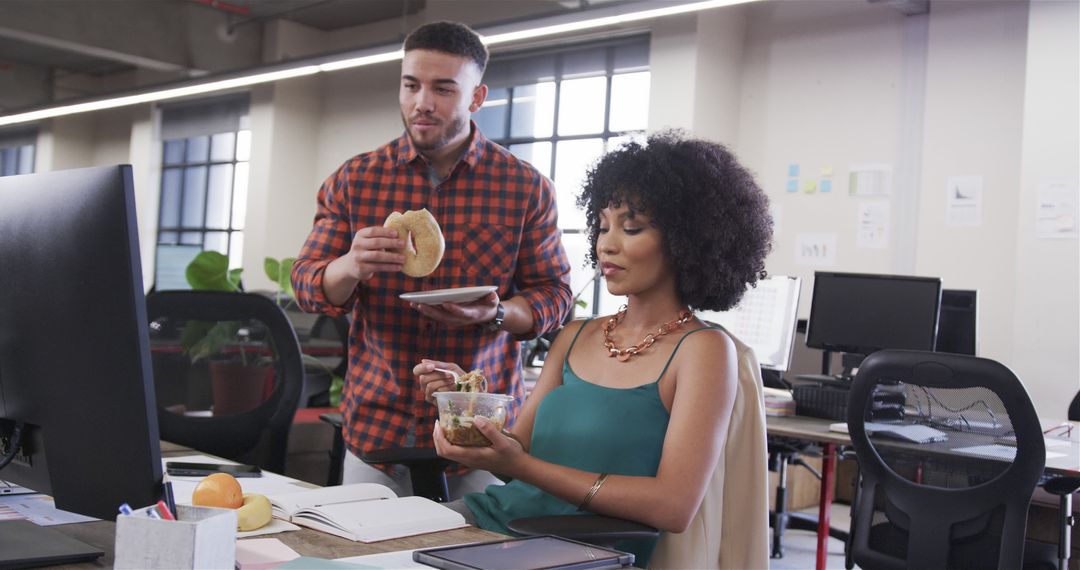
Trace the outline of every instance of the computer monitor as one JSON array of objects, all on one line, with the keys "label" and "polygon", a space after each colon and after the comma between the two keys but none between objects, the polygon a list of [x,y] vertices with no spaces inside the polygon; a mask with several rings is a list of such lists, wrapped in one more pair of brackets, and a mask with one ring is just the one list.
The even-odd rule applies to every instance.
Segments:
[{"label": "computer monitor", "polygon": [[[940,278],[891,275],[828,272],[815,272],[815,276],[806,343],[808,347],[862,356],[884,349],[934,350],[941,288]],[[851,359],[845,362],[845,370],[851,366]]]},{"label": "computer monitor", "polygon": [[978,327],[977,290],[963,290],[943,289],[941,295],[941,302],[935,351],[976,356],[978,352]]},{"label": "computer monitor", "polygon": [[699,313],[699,318],[719,324],[753,349],[761,367],[768,370],[783,372],[789,370],[793,350],[801,279],[797,277],[771,276],[758,282],[757,286],[749,289],[736,307],[724,312],[707,311]]},{"label": "computer monitor", "polygon": [[[149,350],[147,318],[140,261],[131,166],[109,166],[0,178],[0,457],[15,448],[14,460],[0,469],[0,478],[53,496],[57,508],[93,517],[114,520],[121,502],[140,507],[156,502],[161,495],[162,467]],[[16,425],[24,424],[20,443],[12,441]]]}]

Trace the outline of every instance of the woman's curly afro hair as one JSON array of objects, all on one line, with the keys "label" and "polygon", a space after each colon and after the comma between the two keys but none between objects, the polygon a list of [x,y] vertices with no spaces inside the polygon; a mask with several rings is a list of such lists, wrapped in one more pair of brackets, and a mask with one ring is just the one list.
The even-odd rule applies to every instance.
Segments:
[{"label": "woman's curly afro hair", "polygon": [[602,157],[589,171],[578,204],[586,210],[590,246],[589,261],[595,266],[597,262],[596,248],[601,210],[609,206],[620,206],[625,202],[632,212],[644,212],[661,232],[670,264],[676,273],[677,293],[681,302],[694,309],[723,311],[734,307],[747,289],[765,276],[764,264],[771,247],[772,219],[768,209],[768,200],[751,175],[724,146],[705,140],[686,138],[678,131],[666,131],[648,137],[646,146],[632,142]]}]

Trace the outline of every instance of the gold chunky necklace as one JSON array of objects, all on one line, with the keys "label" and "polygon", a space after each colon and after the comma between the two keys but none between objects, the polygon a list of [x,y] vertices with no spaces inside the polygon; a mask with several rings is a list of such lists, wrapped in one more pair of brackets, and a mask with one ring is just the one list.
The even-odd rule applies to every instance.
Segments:
[{"label": "gold chunky necklace", "polygon": [[609,319],[603,327],[604,345],[608,352],[610,357],[615,357],[621,362],[626,362],[633,356],[638,354],[652,346],[657,339],[677,329],[683,324],[693,318],[693,313],[686,309],[681,310],[676,318],[664,324],[654,333],[648,333],[640,343],[624,348],[616,348],[611,335],[616,326],[621,323],[625,316],[628,306],[624,304],[616,314]]}]

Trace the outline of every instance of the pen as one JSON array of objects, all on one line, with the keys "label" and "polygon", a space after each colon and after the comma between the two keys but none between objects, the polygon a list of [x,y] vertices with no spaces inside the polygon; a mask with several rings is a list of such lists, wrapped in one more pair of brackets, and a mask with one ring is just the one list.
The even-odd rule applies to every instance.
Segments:
[{"label": "pen", "polygon": [[132,515],[133,512],[130,506],[126,503],[122,503],[119,507],[119,513],[122,515]]},{"label": "pen", "polygon": [[161,519],[162,517],[155,507],[151,506],[152,507],[147,507],[145,511],[147,516],[153,519]]},{"label": "pen", "polygon": [[177,514],[172,484],[168,474],[163,474],[163,490],[164,500],[169,511],[171,513],[175,516]]},{"label": "pen", "polygon": [[174,515],[163,500],[159,500],[156,505],[156,510],[161,516],[165,520],[176,520]]}]

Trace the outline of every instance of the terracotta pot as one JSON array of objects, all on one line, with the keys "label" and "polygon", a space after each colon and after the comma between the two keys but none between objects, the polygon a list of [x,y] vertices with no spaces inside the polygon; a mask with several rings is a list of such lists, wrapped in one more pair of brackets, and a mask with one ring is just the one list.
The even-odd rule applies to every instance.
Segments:
[{"label": "terracotta pot", "polygon": [[218,416],[239,414],[255,408],[267,398],[273,389],[274,371],[272,367],[256,366],[246,366],[238,362],[222,361],[224,362],[211,362],[209,366],[213,399],[213,415]]}]

